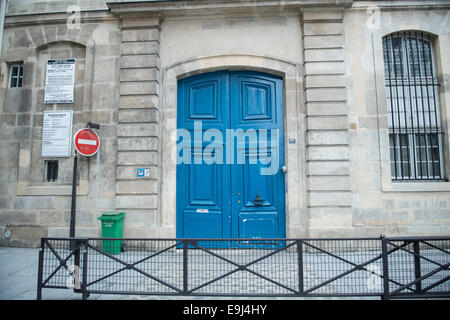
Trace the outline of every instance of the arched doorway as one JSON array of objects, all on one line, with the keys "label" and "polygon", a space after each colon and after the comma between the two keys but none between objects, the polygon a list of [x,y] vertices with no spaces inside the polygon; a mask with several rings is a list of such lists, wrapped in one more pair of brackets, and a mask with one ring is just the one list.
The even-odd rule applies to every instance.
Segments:
[{"label": "arched doorway", "polygon": [[177,213],[176,230],[178,238],[285,238],[285,178],[281,168],[284,164],[284,147],[283,82],[282,78],[269,74],[251,71],[219,71],[192,76],[178,81],[177,144],[177,180],[176,185]]}]

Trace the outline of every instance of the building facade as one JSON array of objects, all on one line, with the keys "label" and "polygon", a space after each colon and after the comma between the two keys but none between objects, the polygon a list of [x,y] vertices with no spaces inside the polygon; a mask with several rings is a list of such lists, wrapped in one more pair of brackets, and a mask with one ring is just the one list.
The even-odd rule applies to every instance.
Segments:
[{"label": "building facade", "polygon": [[[124,236],[152,238],[169,237],[333,237],[395,235],[448,235],[450,231],[450,58],[450,1],[269,0],[265,1],[229,0],[154,1],[8,0],[5,12],[1,58],[0,109],[0,245],[36,246],[42,236],[69,237],[74,145],[67,156],[45,156],[42,151],[47,140],[44,119],[49,111],[70,111],[72,134],[92,122],[99,124],[100,150],[92,157],[78,157],[76,236],[93,237],[101,235],[100,214],[112,211],[125,212]],[[279,130],[271,145],[278,144],[277,172],[266,176],[258,173],[262,163],[251,164],[252,149],[243,139],[245,164],[214,164],[196,163],[196,146],[193,152],[194,164],[177,164],[180,148],[180,128],[191,133],[195,144],[196,121],[203,125],[200,138],[204,140],[210,128],[226,135],[227,130],[255,130],[260,143],[263,130]],[[75,60],[68,86],[72,101],[45,101],[52,85],[49,76],[49,61]],[[56,79],[62,89],[62,78]]]}]

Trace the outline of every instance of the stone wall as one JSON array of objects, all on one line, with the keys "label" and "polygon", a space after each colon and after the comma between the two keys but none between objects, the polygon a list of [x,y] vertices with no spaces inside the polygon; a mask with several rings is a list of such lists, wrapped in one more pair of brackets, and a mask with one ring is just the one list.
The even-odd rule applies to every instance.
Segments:
[{"label": "stone wall", "polygon": [[[126,212],[126,220],[139,227],[125,229],[125,236],[134,237],[149,237],[153,235],[147,229],[155,224],[157,218],[158,200],[159,160],[158,156],[159,142],[159,73],[160,65],[159,58],[160,21],[158,17],[152,17],[140,19],[126,17],[122,19],[121,32],[120,94],[119,103],[118,132],[117,175],[115,209]],[[150,175],[139,179],[135,178],[138,167],[150,169]]]},{"label": "stone wall", "polygon": [[[117,132],[120,50],[120,32],[117,21],[101,17],[81,24],[79,29],[67,29],[66,20],[38,21],[43,18],[17,26],[16,17],[6,21],[4,33],[1,72],[2,76],[0,102],[2,107],[1,120],[1,158],[0,171],[1,201],[0,219],[1,245],[37,246],[40,236],[67,236],[69,232],[73,157],[53,159],[59,161],[58,181],[48,183],[45,178],[45,161],[50,159],[41,157],[41,146],[43,110],[73,110],[73,133],[84,126],[88,120],[100,124],[101,149],[93,158],[80,157],[78,169],[77,228],[76,236],[98,236],[100,224],[96,218],[104,211],[111,211],[115,207]],[[44,88],[47,58],[76,58],[75,91],[73,104],[43,104]],[[24,61],[23,88],[8,88],[9,64]],[[5,240],[2,235],[6,227],[12,231],[11,239]]]},{"label": "stone wall", "polygon": [[326,10],[303,10],[302,21],[303,32],[302,39],[304,48],[305,96],[305,103],[307,114],[307,161],[309,229],[311,235],[316,236],[316,228],[325,228],[331,233],[335,228],[352,226],[352,198],[350,178],[350,158],[348,122],[347,90],[346,88],[349,75],[346,72],[346,67],[344,59],[344,15],[342,9],[324,11]]},{"label": "stone wall", "polygon": [[450,41],[450,30],[449,11],[443,8],[418,8],[414,10],[404,11],[381,7],[378,17],[369,17],[373,12],[364,7],[355,7],[346,11],[344,23],[345,51],[345,60],[348,64],[347,71],[351,76],[351,82],[348,88],[348,115],[349,119],[352,202],[352,228],[350,234],[446,235],[450,234],[450,185],[448,181],[435,182],[392,182],[389,153],[387,110],[384,76],[384,66],[382,48],[382,37],[390,33],[403,30],[417,30],[431,33],[434,37],[433,45],[438,77],[441,83],[439,103],[443,129],[445,133],[444,144],[444,168],[447,179],[450,167],[448,150],[449,114],[450,100],[448,94],[450,60],[443,57],[448,56]]},{"label": "stone wall", "polygon": [[[0,110],[0,245],[36,246],[41,236],[69,236],[69,224],[73,157],[59,158],[60,172],[57,182],[45,182],[45,158],[40,158],[43,110],[74,110],[73,133],[90,121],[100,124],[101,150],[91,158],[80,157],[79,164],[77,212],[77,236],[100,236],[99,214],[106,211],[125,211],[125,237],[175,237],[176,211],[176,166],[174,161],[178,79],[202,72],[231,69],[257,70],[283,76],[284,84],[286,179],[286,229],[288,237],[306,237],[402,235],[441,235],[450,233],[450,183],[446,181],[396,183],[391,181],[382,46],[382,36],[400,30],[421,30],[435,35],[434,48],[440,85],[439,99],[444,137],[445,176],[449,177],[450,113],[450,35],[449,2],[440,1],[425,7],[414,1],[407,10],[391,2],[377,2],[377,10],[369,9],[366,1],[323,1],[323,7],[310,7],[299,1],[213,1],[191,2],[178,6],[181,2],[106,3],[100,0],[83,2],[79,28],[68,28],[66,7],[78,1],[35,1],[27,7],[10,1],[5,26],[1,61]],[[43,103],[46,59],[69,56],[77,59],[75,93],[75,104],[49,105]],[[8,88],[9,64],[19,61],[24,63],[23,88]],[[150,168],[150,176],[142,178],[135,176],[138,168]],[[11,240],[3,239],[4,229],[12,230]]]}]

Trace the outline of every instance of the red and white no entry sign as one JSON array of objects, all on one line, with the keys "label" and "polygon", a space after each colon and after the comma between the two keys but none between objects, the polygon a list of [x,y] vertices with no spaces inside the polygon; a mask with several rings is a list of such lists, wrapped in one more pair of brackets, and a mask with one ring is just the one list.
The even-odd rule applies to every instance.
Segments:
[{"label": "red and white no entry sign", "polygon": [[74,141],[76,150],[82,155],[87,156],[91,156],[95,154],[99,149],[100,145],[100,141],[99,137],[96,132],[90,129],[81,129],[77,131],[74,137]]}]

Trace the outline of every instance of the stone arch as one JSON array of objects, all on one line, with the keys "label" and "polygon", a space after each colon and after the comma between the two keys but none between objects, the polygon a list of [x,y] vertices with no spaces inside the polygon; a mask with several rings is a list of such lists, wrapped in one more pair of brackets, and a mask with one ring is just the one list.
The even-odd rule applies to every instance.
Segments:
[{"label": "stone arch", "polygon": [[91,39],[86,39],[86,38],[79,35],[69,35],[65,36],[58,36],[53,39],[49,39],[49,40],[41,38],[37,39],[34,40],[35,51],[36,50],[40,50],[42,47],[54,44],[54,43],[58,43],[65,42],[83,46],[87,48],[85,49],[87,50],[94,47],[94,41]]},{"label": "stone arch", "polygon": [[[176,165],[175,161],[176,145],[177,113],[177,81],[182,78],[197,74],[221,70],[253,70],[282,76],[284,83],[285,148],[285,162],[289,169],[286,178],[286,235],[291,236],[299,236],[298,230],[306,230],[305,217],[301,217],[301,212],[306,212],[305,207],[306,178],[302,171],[305,163],[303,155],[300,151],[304,146],[303,142],[305,132],[303,98],[302,83],[303,79],[301,66],[294,62],[282,60],[274,57],[240,54],[231,54],[202,57],[181,61],[163,68],[161,77],[160,106],[161,117],[160,142],[161,165],[160,170],[160,206],[161,212],[160,220],[162,236],[175,236],[176,214]],[[297,141],[295,145],[287,145],[289,139]]]},{"label": "stone arch", "polygon": [[[31,76],[29,80],[34,94],[32,95],[30,113],[31,123],[35,122],[34,118],[40,114],[43,110],[42,106],[38,106],[38,102],[44,97],[38,96],[38,83],[41,87],[45,78],[45,74],[42,68],[39,64],[40,54],[41,50],[52,47],[52,45],[64,44],[77,47],[82,48],[84,52],[83,61],[84,59],[84,66],[83,70],[84,74],[83,86],[83,90],[80,90],[80,95],[74,99],[82,98],[82,106],[78,109],[84,114],[90,112],[92,107],[91,101],[94,58],[94,41],[83,37],[82,36],[59,36],[51,38],[45,37],[33,39],[34,45],[30,47],[30,56],[26,57],[29,60],[33,61]],[[23,195],[31,195],[37,191],[30,185],[33,168],[31,164],[35,163],[32,158],[32,152],[25,152],[19,156],[19,161],[24,161],[30,164],[20,175],[17,193]],[[80,194],[87,195],[87,190],[88,181],[86,176],[80,176]],[[38,192],[44,194],[51,194],[56,191],[50,188],[45,190],[41,188],[42,190]],[[30,134],[28,138],[31,146],[33,143],[34,135]],[[72,57],[63,57],[66,58],[74,58]],[[39,72],[39,67],[42,70]]]},{"label": "stone arch", "polygon": [[433,38],[438,36],[437,34],[431,31],[423,29],[411,28],[406,27],[402,26],[397,26],[397,28],[393,28],[392,30],[386,31],[388,30],[383,30],[382,35],[381,33],[382,37],[383,37],[400,32],[404,32],[408,31],[415,32],[422,32],[430,34]]}]

